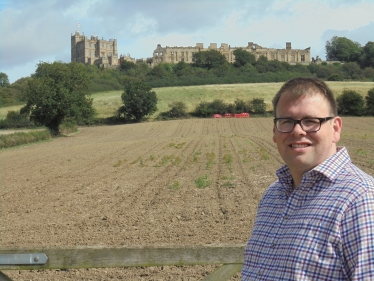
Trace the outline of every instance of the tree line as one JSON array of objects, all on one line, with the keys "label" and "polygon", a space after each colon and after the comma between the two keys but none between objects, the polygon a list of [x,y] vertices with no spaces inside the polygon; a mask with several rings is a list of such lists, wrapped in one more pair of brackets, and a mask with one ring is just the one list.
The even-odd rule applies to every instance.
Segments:
[{"label": "tree line", "polygon": [[369,41],[365,46],[361,46],[358,42],[355,42],[345,37],[334,36],[331,40],[327,41],[325,47],[327,60],[347,62],[352,62],[357,63],[363,70],[367,67],[374,68],[374,42]]}]

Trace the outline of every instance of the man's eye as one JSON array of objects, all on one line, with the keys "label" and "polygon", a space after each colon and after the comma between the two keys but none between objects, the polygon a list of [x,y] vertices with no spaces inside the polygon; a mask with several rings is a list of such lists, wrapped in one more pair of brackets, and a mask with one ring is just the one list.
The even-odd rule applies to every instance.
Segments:
[{"label": "man's eye", "polygon": [[319,120],[317,119],[304,119],[303,122],[303,124],[307,125],[311,126],[309,125],[314,125],[319,123]]},{"label": "man's eye", "polygon": [[289,119],[284,119],[286,120],[281,120],[281,124],[284,125],[289,125],[294,123],[293,120]]}]

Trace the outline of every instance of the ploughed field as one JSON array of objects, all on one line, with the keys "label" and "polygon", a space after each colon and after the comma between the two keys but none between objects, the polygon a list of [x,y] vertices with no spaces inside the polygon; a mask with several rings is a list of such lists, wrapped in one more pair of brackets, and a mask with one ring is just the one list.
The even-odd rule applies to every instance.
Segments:
[{"label": "ploughed field", "polygon": [[[245,118],[241,119],[195,119],[110,126],[81,128],[79,133],[46,142],[1,151],[1,223],[0,242],[3,247],[86,246],[183,245],[226,244],[244,244],[249,237],[260,198],[270,183],[276,179],[275,172],[283,163],[272,140],[272,118]],[[176,267],[159,267],[131,268],[30,271],[4,271],[15,280],[200,280],[217,266],[180,266]],[[348,118],[343,118],[343,130],[341,144],[347,147],[353,162],[369,174],[374,175],[374,118]],[[239,280],[239,274],[231,280]]]}]

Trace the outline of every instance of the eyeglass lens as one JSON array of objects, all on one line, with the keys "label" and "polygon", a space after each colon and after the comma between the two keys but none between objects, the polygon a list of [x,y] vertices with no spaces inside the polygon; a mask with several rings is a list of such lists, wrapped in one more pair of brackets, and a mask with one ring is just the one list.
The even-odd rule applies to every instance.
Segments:
[{"label": "eyeglass lens", "polygon": [[286,119],[281,119],[276,121],[276,125],[278,130],[282,132],[291,132],[297,123],[299,123],[304,131],[307,132],[311,132],[318,131],[320,128],[321,123],[319,119],[304,119],[300,120]]}]

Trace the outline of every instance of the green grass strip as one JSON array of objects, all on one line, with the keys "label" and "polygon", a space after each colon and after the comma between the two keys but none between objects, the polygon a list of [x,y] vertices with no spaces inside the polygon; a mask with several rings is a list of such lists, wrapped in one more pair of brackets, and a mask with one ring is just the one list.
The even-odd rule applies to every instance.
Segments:
[{"label": "green grass strip", "polygon": [[9,134],[4,134],[0,135],[0,149],[10,148],[11,147],[43,141],[51,139],[51,136],[49,130],[37,130],[39,131],[20,132]]}]

